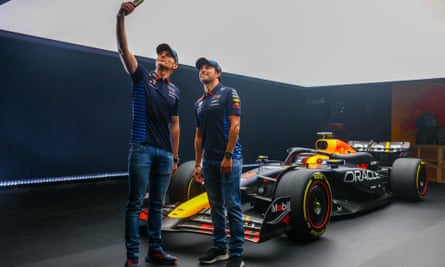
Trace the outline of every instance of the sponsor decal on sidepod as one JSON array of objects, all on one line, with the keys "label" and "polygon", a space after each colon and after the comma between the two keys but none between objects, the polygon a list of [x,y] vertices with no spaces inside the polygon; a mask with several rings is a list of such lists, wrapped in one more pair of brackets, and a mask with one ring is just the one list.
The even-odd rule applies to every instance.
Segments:
[{"label": "sponsor decal on sidepod", "polygon": [[281,197],[276,199],[271,203],[266,212],[265,219],[265,223],[270,224],[277,224],[281,222],[291,211],[291,204],[289,195],[284,197]]},{"label": "sponsor decal on sidepod", "polygon": [[354,170],[349,170],[345,172],[344,177],[344,182],[349,183],[359,183],[367,181],[377,180],[382,178],[379,174],[371,170],[363,169],[352,169]]}]

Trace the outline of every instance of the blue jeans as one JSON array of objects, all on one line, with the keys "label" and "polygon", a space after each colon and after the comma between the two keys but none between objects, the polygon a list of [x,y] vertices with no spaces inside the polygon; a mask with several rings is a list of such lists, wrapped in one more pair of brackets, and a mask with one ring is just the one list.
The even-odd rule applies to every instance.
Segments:
[{"label": "blue jeans", "polygon": [[242,170],[242,160],[232,160],[232,173],[226,177],[221,174],[221,161],[203,159],[202,174],[204,178],[206,191],[207,191],[211,209],[212,222],[214,227],[212,236],[213,242],[213,247],[219,249],[226,248],[227,239],[226,234],[226,210],[229,223],[230,234],[229,249],[231,255],[243,255],[244,233],[242,214],[240,203],[240,181]]},{"label": "blue jeans", "polygon": [[126,207],[125,230],[125,243],[127,251],[127,258],[137,261],[139,257],[139,214],[141,210],[145,194],[148,188],[149,196],[148,204],[149,214],[147,224],[147,231],[149,239],[149,250],[162,250],[162,244],[161,228],[162,224],[162,209],[170,179],[171,172],[173,167],[173,157],[171,152],[152,146],[134,143],[130,145],[128,161],[129,177],[129,191],[128,202]]}]

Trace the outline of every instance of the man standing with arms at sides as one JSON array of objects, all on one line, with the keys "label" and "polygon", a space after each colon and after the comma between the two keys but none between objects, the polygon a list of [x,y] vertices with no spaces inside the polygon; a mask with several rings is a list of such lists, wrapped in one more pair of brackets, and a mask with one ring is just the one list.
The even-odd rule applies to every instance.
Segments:
[{"label": "man standing with arms at sides", "polygon": [[[216,61],[205,58],[199,58],[196,62],[196,67],[199,71],[199,78],[204,87],[204,95],[195,102],[195,111],[197,122],[195,138],[195,164],[194,177],[197,182],[204,182],[211,208],[212,221],[214,228],[212,236],[212,247],[198,260],[204,264],[210,264],[215,262],[229,259],[226,267],[241,267],[245,265],[242,258],[244,239],[242,212],[240,206],[240,179],[242,171],[242,162],[241,147],[239,140],[241,106],[240,99],[236,90],[225,86],[220,82],[222,69]],[[229,247],[230,259],[226,246],[227,241],[226,230],[226,214],[227,210],[230,233]]]},{"label": "man standing with arms at sides", "polygon": [[139,253],[139,215],[147,188],[149,190],[147,230],[149,239],[148,244],[148,252],[145,258],[146,262],[153,262],[166,265],[175,265],[178,259],[166,253],[162,247],[161,227],[162,223],[162,208],[171,175],[176,172],[178,161],[179,133],[179,118],[178,114],[179,90],[169,79],[174,70],[178,68],[178,60],[177,53],[167,44],[160,44],[157,48],[156,65],[154,71],[147,71],[137,60],[128,48],[124,21],[125,17],[133,12],[136,6],[133,2],[126,2],[121,4],[117,17],[117,37],[119,52],[126,71],[130,74],[133,83],[132,102],[132,126],[130,146],[128,161],[129,175],[129,189],[128,202],[126,207],[125,228],[125,240],[127,259],[125,267],[138,267]]}]

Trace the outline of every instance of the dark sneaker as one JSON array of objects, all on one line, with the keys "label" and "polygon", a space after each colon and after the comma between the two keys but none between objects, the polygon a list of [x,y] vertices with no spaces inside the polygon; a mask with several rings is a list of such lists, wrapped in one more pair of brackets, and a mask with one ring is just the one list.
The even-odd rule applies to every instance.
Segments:
[{"label": "dark sneaker", "polygon": [[178,258],[174,256],[170,255],[165,252],[161,250],[162,251],[149,251],[145,259],[146,262],[151,262],[163,265],[174,265],[178,262]]},{"label": "dark sneaker", "polygon": [[201,263],[207,264],[211,264],[218,261],[223,261],[228,259],[230,257],[229,256],[226,249],[222,249],[210,248],[205,254],[198,258]]},{"label": "dark sneaker", "polygon": [[123,266],[128,267],[139,267],[139,266],[138,262],[135,262],[129,259],[125,262],[125,265]]},{"label": "dark sneaker", "polygon": [[245,265],[244,260],[243,262],[242,256],[231,256],[228,262],[227,263],[226,267],[244,267]]}]

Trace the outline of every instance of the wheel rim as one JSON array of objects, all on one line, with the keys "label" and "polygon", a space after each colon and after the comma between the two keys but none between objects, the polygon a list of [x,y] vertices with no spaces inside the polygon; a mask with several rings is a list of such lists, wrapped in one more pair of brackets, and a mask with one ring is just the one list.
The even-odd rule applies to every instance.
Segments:
[{"label": "wheel rim", "polygon": [[313,183],[310,188],[308,194],[307,208],[308,214],[308,221],[312,228],[316,228],[317,229],[325,227],[328,221],[331,209],[331,204],[330,191],[326,183],[318,181]]},{"label": "wheel rim", "polygon": [[424,197],[426,194],[426,193],[428,186],[428,181],[426,171],[426,169],[424,165],[420,165],[418,171],[416,182],[417,190],[420,197]]}]

